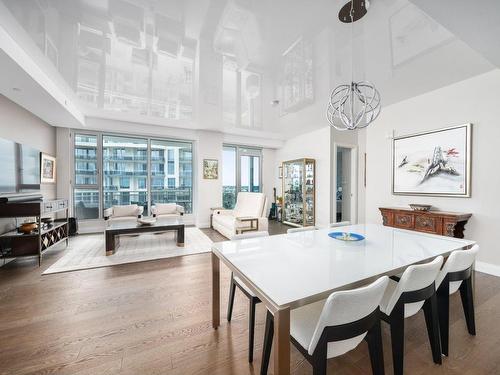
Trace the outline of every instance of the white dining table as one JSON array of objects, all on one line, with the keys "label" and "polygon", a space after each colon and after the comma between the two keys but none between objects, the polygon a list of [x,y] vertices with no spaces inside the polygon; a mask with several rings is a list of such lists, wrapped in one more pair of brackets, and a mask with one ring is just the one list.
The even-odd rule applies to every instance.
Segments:
[{"label": "white dining table", "polygon": [[[274,375],[290,375],[290,310],[311,303],[327,298],[334,291],[355,288],[368,283],[383,275],[395,275],[401,272],[409,265],[429,261],[439,255],[447,256],[454,250],[467,249],[475,245],[474,241],[417,232],[372,224],[360,224],[349,226],[214,243],[212,247],[212,319],[214,330],[220,325],[220,261],[224,264],[251,289],[274,316]],[[327,236],[332,232],[349,232],[363,235],[366,239],[359,241],[343,241]]]}]

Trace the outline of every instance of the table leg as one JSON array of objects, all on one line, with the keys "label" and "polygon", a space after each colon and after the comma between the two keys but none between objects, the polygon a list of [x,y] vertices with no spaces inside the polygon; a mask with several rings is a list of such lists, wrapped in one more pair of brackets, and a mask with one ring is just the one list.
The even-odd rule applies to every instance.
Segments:
[{"label": "table leg", "polygon": [[214,329],[217,329],[220,324],[220,261],[218,257],[213,253],[211,254],[212,272],[212,324]]},{"label": "table leg", "polygon": [[107,232],[105,234],[105,242],[106,254],[107,256],[115,254],[115,250],[118,245],[118,238],[114,234]]},{"label": "table leg", "polygon": [[184,239],[185,233],[184,226],[183,226],[179,228],[178,227],[177,234],[177,246],[182,247],[184,247]]},{"label": "table leg", "polygon": [[288,309],[279,310],[274,313],[274,375],[290,375],[290,310]]}]

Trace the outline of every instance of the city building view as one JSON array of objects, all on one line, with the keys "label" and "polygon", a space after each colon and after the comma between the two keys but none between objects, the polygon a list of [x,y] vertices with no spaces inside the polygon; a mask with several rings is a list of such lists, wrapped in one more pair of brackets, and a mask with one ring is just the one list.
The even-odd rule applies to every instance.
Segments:
[{"label": "city building view", "polygon": [[[75,177],[74,200],[77,218],[100,218],[99,208],[105,209],[115,205],[137,204],[144,207],[144,213],[148,214],[150,206],[156,203],[176,203],[184,207],[186,213],[192,213],[192,143],[186,142],[106,135],[95,135],[75,134]],[[103,170],[101,179],[99,170]],[[102,141],[98,142],[99,137]]]}]

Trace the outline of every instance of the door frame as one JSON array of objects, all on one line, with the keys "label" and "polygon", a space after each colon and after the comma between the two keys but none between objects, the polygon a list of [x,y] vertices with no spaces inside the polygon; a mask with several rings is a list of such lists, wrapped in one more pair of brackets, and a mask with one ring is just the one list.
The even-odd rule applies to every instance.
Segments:
[{"label": "door frame", "polygon": [[350,220],[351,224],[356,224],[358,219],[358,170],[359,166],[358,161],[358,145],[334,142],[333,145],[333,153],[332,157],[333,161],[332,170],[332,184],[331,193],[330,222],[332,223],[336,222],[336,198],[337,176],[337,156],[338,148],[343,148],[350,149],[351,173],[350,180],[351,178],[351,189]]}]

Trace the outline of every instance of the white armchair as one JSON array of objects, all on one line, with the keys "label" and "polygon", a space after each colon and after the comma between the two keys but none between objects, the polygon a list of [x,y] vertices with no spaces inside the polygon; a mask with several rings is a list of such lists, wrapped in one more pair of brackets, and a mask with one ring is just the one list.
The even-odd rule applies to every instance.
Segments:
[{"label": "white armchair", "polygon": [[143,215],[144,208],[135,204],[130,205],[121,205],[113,206],[104,210],[104,219],[109,222],[120,221],[135,221]]},{"label": "white armchair", "polygon": [[[233,210],[216,210],[213,214],[212,224],[214,229],[226,237],[231,238],[235,235],[249,230],[268,231],[268,221],[266,213],[267,209],[267,197],[262,193],[239,192],[237,196],[236,204]],[[250,227],[255,222],[258,226]]]},{"label": "white armchair", "polygon": [[184,207],[173,203],[158,203],[151,206],[151,212],[154,217],[161,218],[176,217],[184,215]]}]

